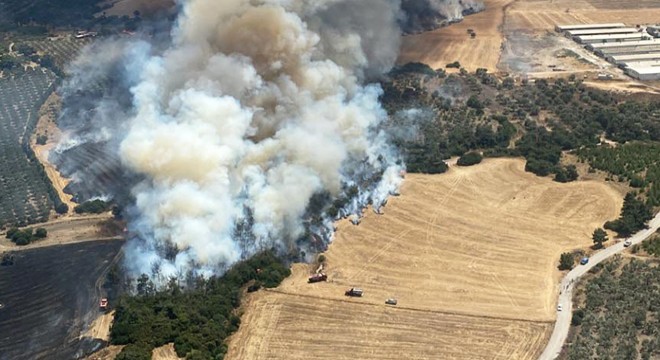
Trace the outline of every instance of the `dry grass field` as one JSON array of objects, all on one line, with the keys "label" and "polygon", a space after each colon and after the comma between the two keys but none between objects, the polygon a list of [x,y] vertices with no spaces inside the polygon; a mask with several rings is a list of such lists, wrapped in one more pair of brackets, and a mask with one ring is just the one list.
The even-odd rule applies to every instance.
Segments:
[{"label": "dry grass field", "polygon": [[255,360],[278,359],[490,359],[498,358],[517,359],[533,359],[544,343],[546,334],[551,328],[552,323],[541,323],[478,318],[392,307],[365,305],[356,302],[310,298],[269,292],[264,292],[252,299],[238,334],[233,340],[226,359],[248,359]]},{"label": "dry grass field", "polygon": [[564,24],[599,23],[623,22],[629,25],[642,24],[652,24],[657,22],[660,17],[660,3],[656,0],[555,0],[551,1],[545,0],[518,0],[507,9],[506,16],[506,26],[512,30],[554,30],[555,25]]},{"label": "dry grass field", "polygon": [[[480,13],[468,16],[461,22],[433,31],[403,37],[399,63],[416,62],[423,62],[435,69],[444,68],[446,64],[457,61],[469,71],[474,71],[478,68],[484,68],[495,72],[499,58],[500,48],[503,38],[500,28],[503,23],[505,7],[514,0],[485,0],[486,10]],[[477,35],[474,39],[470,39],[467,29],[473,29]]]},{"label": "dry grass field", "polygon": [[[444,68],[446,64],[457,61],[467,70],[472,72],[479,68],[485,68],[492,72],[501,71],[539,72],[533,65],[539,65],[547,70],[547,64],[553,64],[572,70],[583,71],[586,67],[570,59],[564,59],[557,64],[554,52],[568,45],[549,43],[544,37],[549,32],[554,33],[554,26],[560,24],[570,24],[623,22],[629,25],[657,23],[660,18],[660,1],[653,0],[485,0],[486,11],[468,16],[461,22],[434,31],[403,37],[399,63],[416,62],[423,62],[435,69]],[[525,56],[521,59],[502,58],[501,49],[512,49],[516,52],[524,52],[532,49],[534,54],[546,52],[550,54],[539,54],[543,59],[537,59],[538,56]],[[474,40],[468,36],[467,29],[473,29],[477,35]],[[563,76],[561,74],[548,72],[549,77]],[[592,66],[592,70],[598,70],[598,66]],[[542,49],[536,49],[540,44]]]},{"label": "dry grass field", "polygon": [[[232,338],[228,359],[294,359],[312,355],[322,358],[396,359],[404,354],[416,359],[493,359],[499,354],[505,358],[534,359],[541,349],[554,319],[556,287],[560,274],[556,269],[560,252],[590,245],[590,235],[594,228],[618,215],[622,202],[620,193],[604,184],[596,182],[557,183],[524,172],[524,161],[517,159],[491,159],[478,166],[466,168],[453,167],[448,173],[436,176],[408,175],[401,196],[390,200],[382,216],[369,211],[359,226],[341,221],[334,241],[326,252],[328,283],[306,284],[310,269],[307,265],[295,265],[293,275],[274,291],[258,293],[247,306],[239,332]],[[350,286],[362,287],[366,293],[363,298],[344,298],[343,291]],[[385,306],[384,300],[394,296],[399,302],[396,308]]]}]

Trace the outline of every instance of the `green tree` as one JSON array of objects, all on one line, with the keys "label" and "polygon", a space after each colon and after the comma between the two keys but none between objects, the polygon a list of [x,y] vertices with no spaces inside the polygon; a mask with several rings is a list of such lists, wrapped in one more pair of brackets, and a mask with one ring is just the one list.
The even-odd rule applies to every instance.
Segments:
[{"label": "green tree", "polygon": [[572,253],[567,252],[561,254],[560,259],[559,270],[570,270],[573,268],[574,264],[574,257]]},{"label": "green tree", "polygon": [[34,237],[38,239],[42,239],[47,237],[47,230],[44,228],[38,228],[35,230]]},{"label": "green tree", "polygon": [[457,162],[457,165],[462,166],[469,166],[477,164],[481,162],[482,160],[482,155],[476,152],[468,152],[459,158]]},{"label": "green tree", "polygon": [[593,242],[596,248],[602,248],[604,242],[608,240],[608,236],[605,230],[601,228],[598,228],[594,230],[592,237]]}]

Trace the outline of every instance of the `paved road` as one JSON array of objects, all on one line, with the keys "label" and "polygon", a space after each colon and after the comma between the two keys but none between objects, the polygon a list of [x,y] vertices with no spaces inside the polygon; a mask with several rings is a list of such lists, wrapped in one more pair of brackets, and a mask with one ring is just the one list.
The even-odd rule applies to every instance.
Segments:
[{"label": "paved road", "polygon": [[[558,301],[563,307],[563,311],[557,313],[557,317],[554,329],[550,339],[546,347],[539,360],[550,360],[556,358],[559,354],[567,337],[570,326],[572,314],[572,301],[573,289],[575,282],[597,264],[618,253],[624,251],[623,241],[621,241],[600,251],[591,256],[589,262],[585,265],[579,265],[568,273],[563,279],[560,285],[560,293]],[[649,223],[649,229],[643,230],[635,234],[630,239],[633,245],[641,242],[657,231],[660,226],[660,212]]]}]

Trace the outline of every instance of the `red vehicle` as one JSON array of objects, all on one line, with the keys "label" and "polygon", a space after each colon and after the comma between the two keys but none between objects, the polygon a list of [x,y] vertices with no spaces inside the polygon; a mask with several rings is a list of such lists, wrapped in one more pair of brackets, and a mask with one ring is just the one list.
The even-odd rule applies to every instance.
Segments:
[{"label": "red vehicle", "polygon": [[99,305],[101,310],[106,310],[108,305],[108,299],[106,298],[102,298],[100,301]]},{"label": "red vehicle", "polygon": [[313,275],[308,278],[308,283],[314,283],[323,281],[327,281],[327,275],[323,273],[319,273]]}]

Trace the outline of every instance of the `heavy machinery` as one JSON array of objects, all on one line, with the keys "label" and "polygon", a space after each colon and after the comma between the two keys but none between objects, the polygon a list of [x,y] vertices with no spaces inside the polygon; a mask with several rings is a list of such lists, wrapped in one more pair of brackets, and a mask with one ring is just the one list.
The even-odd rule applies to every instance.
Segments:
[{"label": "heavy machinery", "polygon": [[314,283],[318,282],[327,281],[327,275],[324,273],[316,273],[318,274],[311,275],[308,279],[308,283]]}]

